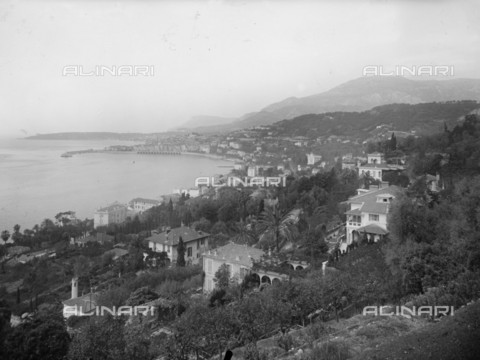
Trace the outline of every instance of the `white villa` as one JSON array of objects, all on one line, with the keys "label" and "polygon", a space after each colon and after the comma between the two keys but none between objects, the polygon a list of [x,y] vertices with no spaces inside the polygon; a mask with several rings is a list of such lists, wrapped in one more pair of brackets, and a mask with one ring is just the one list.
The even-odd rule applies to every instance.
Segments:
[{"label": "white villa", "polygon": [[346,213],[347,217],[346,228],[346,239],[341,243],[340,250],[345,253],[348,246],[355,242],[359,241],[361,237],[366,235],[369,240],[376,242],[383,238],[388,232],[388,227],[387,216],[392,202],[395,198],[395,195],[398,191],[398,187],[394,186],[381,187],[371,186],[369,190],[359,189],[357,195],[350,198],[347,202],[351,207]]}]

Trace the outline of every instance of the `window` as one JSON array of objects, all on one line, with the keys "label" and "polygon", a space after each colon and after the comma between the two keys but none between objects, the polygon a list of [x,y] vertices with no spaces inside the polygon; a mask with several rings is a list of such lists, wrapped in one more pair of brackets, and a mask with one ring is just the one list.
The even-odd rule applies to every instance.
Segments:
[{"label": "window", "polygon": [[369,220],[372,221],[379,221],[379,215],[375,214],[369,214]]},{"label": "window", "polygon": [[192,256],[192,247],[188,247],[187,250],[187,256],[190,257]]},{"label": "window", "polygon": [[204,239],[201,239],[200,242],[201,245],[204,245]]}]

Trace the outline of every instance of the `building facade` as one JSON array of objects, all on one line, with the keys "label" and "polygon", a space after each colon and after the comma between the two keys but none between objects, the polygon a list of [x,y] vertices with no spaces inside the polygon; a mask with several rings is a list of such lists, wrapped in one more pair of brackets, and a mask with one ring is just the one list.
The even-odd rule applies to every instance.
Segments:
[{"label": "building facade", "polygon": [[203,268],[205,273],[204,286],[203,285],[204,292],[211,292],[215,287],[215,281],[214,283],[215,274],[222,265],[226,264],[230,271],[231,277],[236,279],[236,281],[241,282],[246,275],[250,272],[253,264],[252,260],[258,261],[265,254],[262,250],[247,246],[231,243],[213,250],[209,251],[203,255]]},{"label": "building facade", "polygon": [[137,213],[141,213],[153,207],[161,205],[161,201],[157,200],[141,198],[136,198],[130,201],[130,206],[132,207],[133,211]]},{"label": "building facade", "polygon": [[106,226],[110,224],[116,224],[121,223],[125,221],[127,216],[127,210],[128,212],[127,206],[117,203],[112,204],[112,205],[96,210],[94,214],[94,227],[96,228],[100,226]]},{"label": "building facade", "polygon": [[340,245],[340,251],[346,252],[348,246],[359,241],[364,237],[369,241],[378,241],[388,234],[388,214],[392,203],[399,190],[397,186],[377,187],[371,186],[369,190],[358,190],[358,194],[350,198],[347,202],[350,208],[346,212],[347,221],[346,224],[346,236],[344,240]]},{"label": "building facade", "polygon": [[181,236],[185,246],[185,261],[194,264],[199,263],[201,255],[208,249],[208,242],[210,234],[201,231],[197,231],[185,226],[165,231],[161,233],[154,234],[146,239],[149,248],[156,252],[165,252],[172,263],[177,262],[178,248],[178,244]]},{"label": "building facade", "polygon": [[367,155],[367,163],[358,165],[358,170],[359,176],[362,177],[368,175],[376,180],[383,181],[383,176],[386,172],[393,171],[399,172],[404,170],[404,166],[400,165],[386,164],[383,154],[376,152]]},{"label": "building facade", "polygon": [[318,162],[321,161],[322,157],[321,155],[315,155],[314,153],[311,153],[307,154],[307,165],[313,165]]}]

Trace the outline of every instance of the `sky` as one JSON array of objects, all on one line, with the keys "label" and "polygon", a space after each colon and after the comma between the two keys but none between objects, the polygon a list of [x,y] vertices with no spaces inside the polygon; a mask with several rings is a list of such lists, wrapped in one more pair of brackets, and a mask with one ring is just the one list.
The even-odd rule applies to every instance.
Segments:
[{"label": "sky", "polygon": [[[455,78],[480,78],[480,1],[301,1],[181,1],[37,0],[0,0],[0,136],[18,136],[69,131],[159,132],[177,127],[196,115],[238,117],[292,96],[300,97],[320,93],[350,80],[361,77],[365,66],[375,65],[390,69],[396,66],[446,65],[454,67]],[[121,75],[117,72],[120,65],[132,72],[147,66],[153,71],[147,75]],[[93,71],[102,65],[113,70],[115,75],[79,76]]]}]

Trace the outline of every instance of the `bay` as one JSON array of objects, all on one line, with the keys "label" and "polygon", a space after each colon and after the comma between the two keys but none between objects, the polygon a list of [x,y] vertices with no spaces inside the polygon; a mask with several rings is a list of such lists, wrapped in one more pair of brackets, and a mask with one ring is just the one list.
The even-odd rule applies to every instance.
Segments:
[{"label": "bay", "polygon": [[102,149],[107,146],[120,144],[133,145],[134,143],[118,141],[29,140],[23,139],[0,139],[0,229],[12,231],[14,224],[21,224],[21,230],[39,224],[46,218],[53,219],[58,212],[71,210],[76,212],[78,219],[93,218],[94,210],[116,201],[125,203],[136,197],[159,199],[161,195],[170,194],[176,188],[189,188],[194,186],[194,178],[201,176],[211,176],[228,173],[229,169],[221,166],[232,165],[228,161],[200,156],[180,155],[175,156],[163,155],[143,155],[132,153],[96,153],[75,155],[69,158],[64,158],[60,155],[67,151],[91,149]]}]

